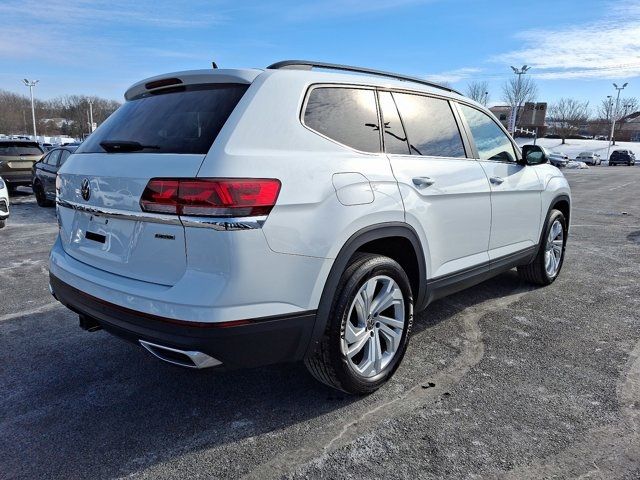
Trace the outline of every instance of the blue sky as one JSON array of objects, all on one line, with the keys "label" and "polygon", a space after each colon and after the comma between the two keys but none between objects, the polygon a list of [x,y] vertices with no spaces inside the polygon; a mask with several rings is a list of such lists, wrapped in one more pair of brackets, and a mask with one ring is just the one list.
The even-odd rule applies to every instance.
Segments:
[{"label": "blue sky", "polygon": [[630,82],[624,95],[640,97],[640,0],[581,1],[413,0],[279,0],[275,1],[211,0],[170,1],[160,0],[0,0],[0,88],[25,93],[21,78],[40,79],[35,95],[43,99],[74,92],[122,100],[123,91],[133,82],[156,74],[185,69],[208,68],[214,58],[220,67],[262,67],[282,59],[310,59],[365,66],[445,81],[463,91],[470,80],[490,81],[490,102],[501,101],[500,85],[510,76],[510,65],[528,64],[539,88],[538,101],[553,101],[566,95],[596,103],[614,91],[611,82]]}]

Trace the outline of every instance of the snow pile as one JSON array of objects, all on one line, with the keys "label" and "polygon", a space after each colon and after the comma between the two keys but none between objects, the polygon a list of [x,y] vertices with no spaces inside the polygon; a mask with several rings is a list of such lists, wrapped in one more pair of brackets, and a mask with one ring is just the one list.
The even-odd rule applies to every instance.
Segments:
[{"label": "snow pile", "polygon": [[589,167],[585,162],[572,160],[567,163],[566,168],[571,169],[588,169]]}]

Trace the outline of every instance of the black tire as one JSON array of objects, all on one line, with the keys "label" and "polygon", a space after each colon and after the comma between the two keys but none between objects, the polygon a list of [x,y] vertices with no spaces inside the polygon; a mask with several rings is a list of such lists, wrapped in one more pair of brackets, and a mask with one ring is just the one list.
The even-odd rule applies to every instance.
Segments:
[{"label": "black tire", "polygon": [[[392,259],[381,255],[361,253],[355,255],[343,273],[335,292],[324,336],[316,349],[305,360],[305,364],[310,373],[322,383],[347,393],[360,395],[372,393],[383,385],[393,374],[401,362],[406,350],[413,320],[413,299],[409,279],[400,265]],[[405,311],[404,315],[405,323],[400,342],[395,355],[386,367],[370,378],[366,378],[356,372],[345,355],[342,353],[341,344],[352,303],[361,286],[368,280],[379,275],[385,275],[395,281],[403,294]]]},{"label": "black tire", "polygon": [[54,202],[46,198],[46,193],[45,195],[44,189],[40,183],[41,182],[35,182],[32,187],[35,196],[37,204],[41,207],[50,207],[54,205]]},{"label": "black tire", "polygon": [[0,229],[4,228],[6,223],[5,224],[6,220],[2,219],[4,220],[0,220]]},{"label": "black tire", "polygon": [[[564,262],[567,237],[567,225],[565,216],[561,211],[553,209],[548,214],[540,244],[535,258],[530,264],[518,267],[518,273],[522,279],[530,283],[543,286],[553,283],[558,276],[562,268]],[[549,275],[545,267],[545,252],[550,228],[558,219],[562,227],[563,236],[562,253],[558,269],[554,275]]]}]

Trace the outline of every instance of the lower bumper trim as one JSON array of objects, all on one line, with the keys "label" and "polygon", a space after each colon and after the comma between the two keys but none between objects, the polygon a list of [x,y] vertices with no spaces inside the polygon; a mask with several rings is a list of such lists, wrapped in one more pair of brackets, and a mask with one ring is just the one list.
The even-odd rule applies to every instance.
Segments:
[{"label": "lower bumper trim", "polygon": [[166,318],[132,310],[103,300],[76,289],[50,274],[50,284],[55,298],[72,311],[92,318],[105,330],[124,339],[143,346],[149,350],[141,341],[155,345],[156,352],[151,351],[156,357],[158,348],[172,349],[178,352],[190,352],[203,353],[227,367],[250,367],[285,362],[302,360],[308,347],[315,322],[316,310],[287,315],[256,318],[217,323],[192,322]]}]

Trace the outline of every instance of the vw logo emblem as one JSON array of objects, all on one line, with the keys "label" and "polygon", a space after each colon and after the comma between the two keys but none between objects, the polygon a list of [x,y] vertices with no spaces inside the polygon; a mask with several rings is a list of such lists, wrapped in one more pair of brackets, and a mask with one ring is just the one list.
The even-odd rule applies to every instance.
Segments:
[{"label": "vw logo emblem", "polygon": [[90,199],[91,193],[90,185],[89,180],[85,178],[82,182],[81,187],[81,195],[84,200],[87,201]]}]

